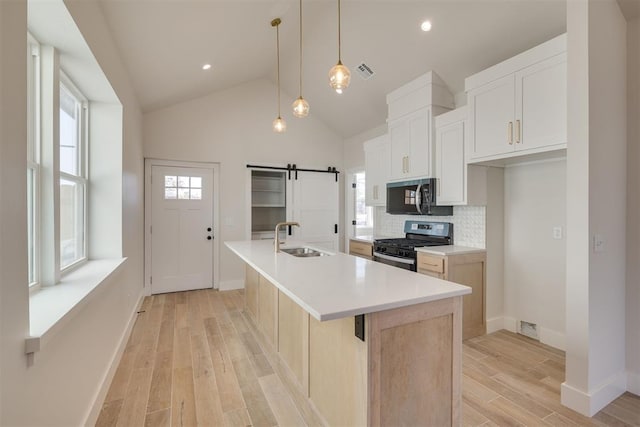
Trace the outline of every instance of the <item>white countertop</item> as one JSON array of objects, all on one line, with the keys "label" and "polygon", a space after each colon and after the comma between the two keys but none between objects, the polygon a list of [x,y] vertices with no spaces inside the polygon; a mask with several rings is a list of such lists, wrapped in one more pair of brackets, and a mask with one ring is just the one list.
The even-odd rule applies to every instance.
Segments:
[{"label": "white countertop", "polygon": [[[316,319],[325,321],[396,308],[468,294],[472,291],[469,287],[442,280],[384,264],[341,253],[327,256],[300,258],[282,252],[275,254],[272,241],[251,240],[224,242],[228,248],[269,280]],[[312,246],[301,243],[289,242],[281,248],[289,247]]]},{"label": "white countertop", "polygon": [[456,245],[448,245],[446,246],[442,246],[422,247],[416,248],[416,251],[430,254],[443,256],[452,255],[456,255],[476,253],[482,253],[486,252],[486,249],[469,247]]}]

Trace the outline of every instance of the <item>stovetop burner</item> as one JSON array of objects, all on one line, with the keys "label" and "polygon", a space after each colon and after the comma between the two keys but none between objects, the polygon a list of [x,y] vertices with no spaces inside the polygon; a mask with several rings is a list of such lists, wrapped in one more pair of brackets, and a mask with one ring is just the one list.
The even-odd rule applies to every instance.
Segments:
[{"label": "stovetop burner", "polygon": [[441,222],[406,221],[404,228],[406,234],[405,238],[379,239],[374,241],[374,257],[376,253],[400,258],[415,259],[416,255],[415,249],[420,247],[450,245],[453,243],[453,224]]},{"label": "stovetop burner", "polygon": [[419,247],[444,245],[449,244],[443,241],[434,241],[422,239],[408,238],[391,238],[389,239],[380,239],[375,241],[375,245],[384,245],[390,247],[394,247],[402,249],[413,249]]}]

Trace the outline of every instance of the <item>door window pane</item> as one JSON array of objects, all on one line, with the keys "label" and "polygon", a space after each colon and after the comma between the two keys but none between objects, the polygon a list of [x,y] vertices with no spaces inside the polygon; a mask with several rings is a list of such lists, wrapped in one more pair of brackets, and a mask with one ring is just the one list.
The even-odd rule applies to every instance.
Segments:
[{"label": "door window pane", "polygon": [[60,179],[60,260],[61,268],[64,268],[81,259],[84,258],[84,229],[83,225],[84,217],[84,189],[82,184],[70,180]]},{"label": "door window pane", "polygon": [[164,176],[165,188],[165,192],[164,199],[167,200],[175,199],[184,200],[202,200],[202,177],[176,176]]}]

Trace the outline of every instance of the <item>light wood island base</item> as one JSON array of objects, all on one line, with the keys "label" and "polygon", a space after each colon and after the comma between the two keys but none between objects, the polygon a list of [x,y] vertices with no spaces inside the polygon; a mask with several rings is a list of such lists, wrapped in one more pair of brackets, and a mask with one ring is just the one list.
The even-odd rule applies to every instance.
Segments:
[{"label": "light wood island base", "polygon": [[322,322],[315,319],[247,264],[245,299],[245,314],[254,328],[253,332],[267,350],[276,368],[293,390],[294,400],[304,399],[315,414],[307,414],[325,425],[375,426],[396,425],[459,425],[461,401],[462,300],[460,296],[365,315],[365,342],[355,336],[355,321],[353,316]]}]

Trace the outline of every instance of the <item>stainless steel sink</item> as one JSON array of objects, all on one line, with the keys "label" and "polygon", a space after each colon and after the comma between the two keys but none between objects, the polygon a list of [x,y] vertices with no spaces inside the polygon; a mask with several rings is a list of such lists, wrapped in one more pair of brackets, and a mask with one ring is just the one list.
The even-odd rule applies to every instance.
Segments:
[{"label": "stainless steel sink", "polygon": [[325,256],[329,255],[329,254],[307,247],[297,247],[295,248],[287,248],[281,249],[281,251],[294,256],[299,257],[312,257]]}]

